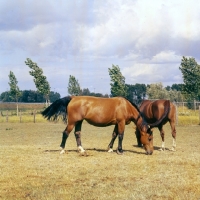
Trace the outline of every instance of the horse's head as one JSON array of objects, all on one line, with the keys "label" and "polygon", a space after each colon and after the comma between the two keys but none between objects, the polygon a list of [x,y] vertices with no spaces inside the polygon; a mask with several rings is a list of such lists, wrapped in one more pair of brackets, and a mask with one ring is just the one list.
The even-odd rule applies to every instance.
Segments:
[{"label": "horse's head", "polygon": [[137,122],[137,128],[139,129],[140,135],[140,139],[141,143],[142,143],[147,155],[151,155],[153,152],[153,136],[150,126],[141,118],[142,119],[139,123],[139,125]]},{"label": "horse's head", "polygon": [[153,137],[152,132],[149,126],[147,125],[143,125],[140,130],[141,139],[140,137],[141,143],[142,143],[147,155],[151,155],[153,152]]}]

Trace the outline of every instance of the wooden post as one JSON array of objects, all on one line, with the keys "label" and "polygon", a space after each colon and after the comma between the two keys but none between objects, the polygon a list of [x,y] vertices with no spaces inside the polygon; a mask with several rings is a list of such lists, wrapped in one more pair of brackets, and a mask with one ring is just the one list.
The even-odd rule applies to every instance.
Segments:
[{"label": "wooden post", "polygon": [[196,114],[196,101],[194,99],[194,110]]},{"label": "wooden post", "polygon": [[8,109],[6,112],[6,122],[8,122]]},{"label": "wooden post", "polygon": [[35,119],[35,114],[36,116],[35,110],[35,108],[33,113],[34,119],[34,124],[36,120]]},{"label": "wooden post", "polygon": [[178,126],[178,109],[176,105],[176,123]]},{"label": "wooden post", "polygon": [[20,118],[20,124],[22,120],[21,111],[21,109],[19,112]]},{"label": "wooden post", "polygon": [[200,105],[199,107],[199,126],[200,124]]}]

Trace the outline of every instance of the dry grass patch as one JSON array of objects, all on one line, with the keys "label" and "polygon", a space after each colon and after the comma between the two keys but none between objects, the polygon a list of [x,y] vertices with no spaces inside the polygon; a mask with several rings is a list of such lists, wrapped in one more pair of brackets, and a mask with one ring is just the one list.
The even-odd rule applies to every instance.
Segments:
[{"label": "dry grass patch", "polygon": [[[61,141],[61,134],[65,127],[63,124],[43,123],[34,124],[32,123],[1,123],[0,130],[0,167],[1,171],[0,180],[0,199],[47,199],[51,200],[58,199],[96,199],[102,200],[107,199],[163,199],[200,199],[200,151],[199,143],[200,139],[199,126],[182,126],[177,127],[177,152],[172,152],[168,150],[161,152],[157,150],[161,143],[161,139],[157,130],[154,131],[154,142],[155,150],[153,156],[146,156],[144,150],[135,146],[136,142],[132,125],[126,126],[125,137],[123,143],[124,151],[124,155],[120,156],[115,153],[107,153],[106,148],[111,138],[111,133],[114,127],[100,128],[94,127],[84,123],[83,128],[82,139],[83,147],[87,150],[88,156],[79,156],[76,150],[76,144],[73,132],[69,137],[66,145],[67,153],[62,155],[59,154],[59,145]],[[170,148],[172,144],[172,139],[169,126],[165,126],[166,134],[166,148]],[[114,147],[117,148],[117,140]]]}]

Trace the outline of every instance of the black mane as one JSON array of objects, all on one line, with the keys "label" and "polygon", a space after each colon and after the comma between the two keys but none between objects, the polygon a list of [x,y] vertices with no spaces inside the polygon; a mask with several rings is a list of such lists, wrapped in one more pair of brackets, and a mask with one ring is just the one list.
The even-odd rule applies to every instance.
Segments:
[{"label": "black mane", "polygon": [[131,103],[136,109],[143,118],[142,114],[139,109],[137,105],[130,100],[124,97],[122,97]]},{"label": "black mane", "polygon": [[[142,122],[141,126],[147,126],[149,130],[149,128],[148,123],[146,121],[143,114],[139,109],[137,105],[128,99],[124,97],[124,99],[125,99],[131,103],[136,109],[139,113],[142,118]],[[149,133],[151,136],[152,132],[152,131],[150,131]]]}]

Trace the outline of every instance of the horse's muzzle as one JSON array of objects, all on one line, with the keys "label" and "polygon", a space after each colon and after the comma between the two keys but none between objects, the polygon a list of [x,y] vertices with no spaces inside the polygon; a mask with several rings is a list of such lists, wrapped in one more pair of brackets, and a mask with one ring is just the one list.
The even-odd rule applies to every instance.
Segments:
[{"label": "horse's muzzle", "polygon": [[146,155],[152,155],[153,153],[153,151],[146,151]]}]

